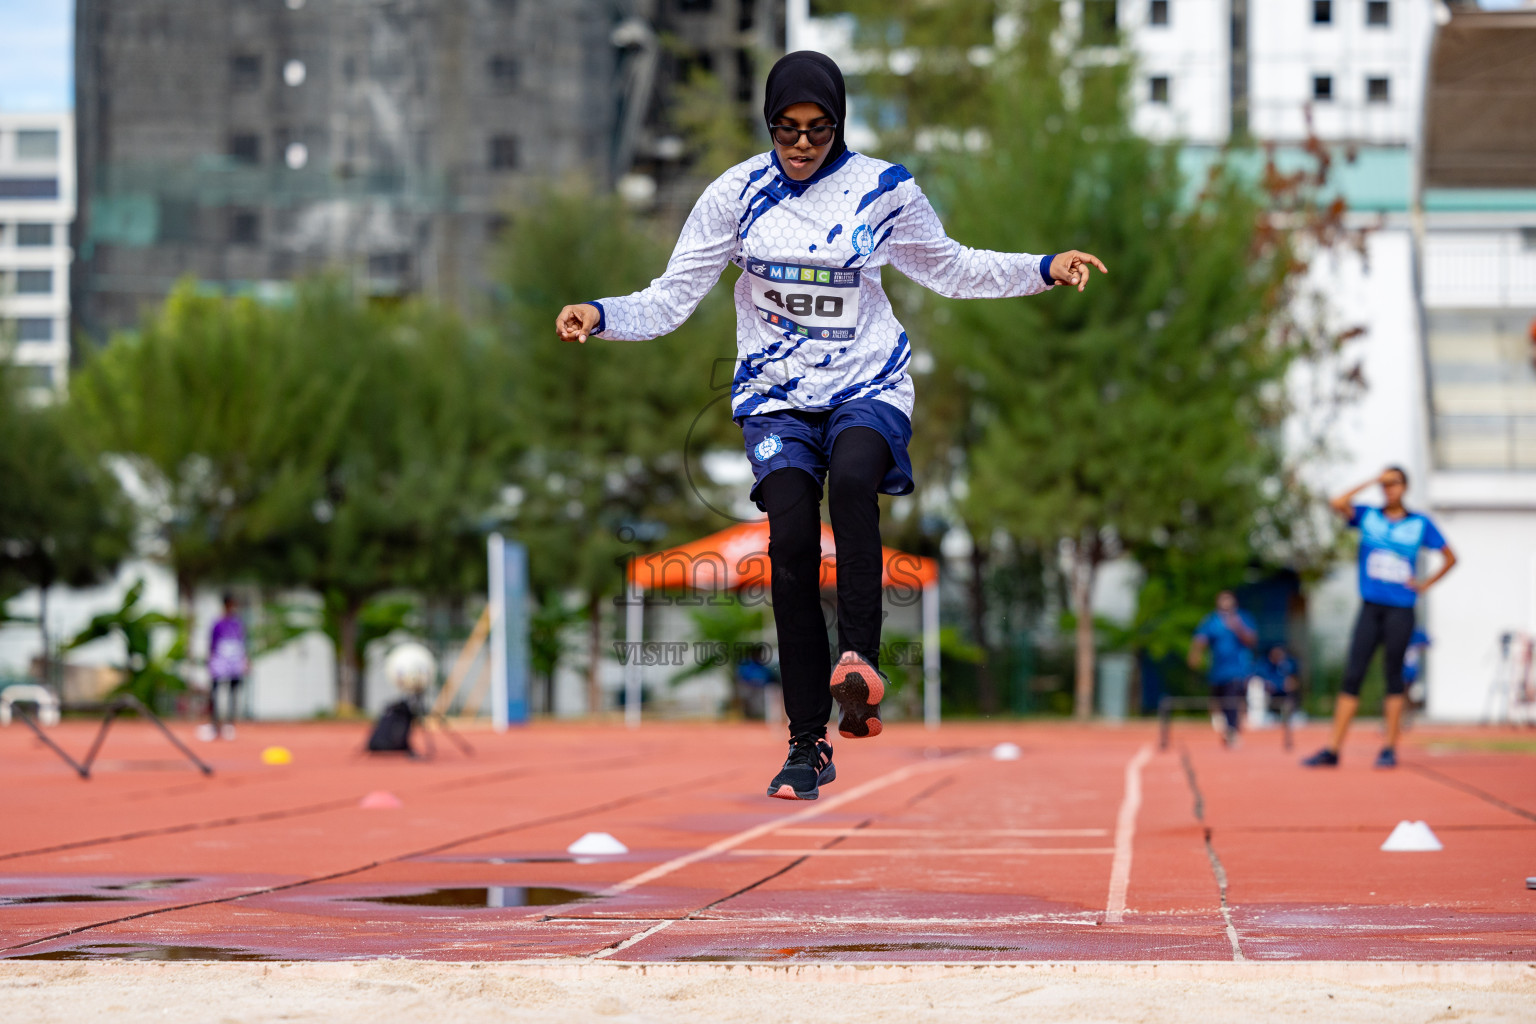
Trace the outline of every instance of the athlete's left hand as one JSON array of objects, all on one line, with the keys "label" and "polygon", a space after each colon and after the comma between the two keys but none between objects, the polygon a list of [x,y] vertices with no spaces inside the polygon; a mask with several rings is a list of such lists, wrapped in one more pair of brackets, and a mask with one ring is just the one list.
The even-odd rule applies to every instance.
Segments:
[{"label": "athlete's left hand", "polygon": [[1098,258],[1090,254],[1075,250],[1068,250],[1056,254],[1051,261],[1051,276],[1056,283],[1076,285],[1079,292],[1084,291],[1090,274],[1090,266],[1095,267],[1101,272],[1107,274],[1107,268]]}]

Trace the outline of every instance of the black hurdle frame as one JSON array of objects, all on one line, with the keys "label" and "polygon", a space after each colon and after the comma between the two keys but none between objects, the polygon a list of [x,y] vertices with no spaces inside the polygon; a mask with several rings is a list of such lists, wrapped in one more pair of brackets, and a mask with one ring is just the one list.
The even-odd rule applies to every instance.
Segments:
[{"label": "black hurdle frame", "polygon": [[[18,701],[13,709],[39,739],[69,765],[84,780],[91,779],[91,769],[111,726],[120,713],[134,710],[152,722],[177,750],[185,756],[204,776],[211,776],[214,770],[203,761],[173,733],[159,717],[142,701],[132,694],[124,694],[105,705],[105,714],[100,727],[83,761],[77,762],[45,733],[32,714]],[[66,710],[95,710],[99,705],[74,706]]]},{"label": "black hurdle frame", "polygon": [[[1205,709],[1212,712],[1223,711],[1232,708],[1242,712],[1247,704],[1246,695],[1227,695],[1222,697],[1176,696],[1165,695],[1158,702],[1159,731],[1159,750],[1167,750],[1170,745],[1172,714],[1174,710],[1196,710]],[[1282,744],[1284,750],[1289,751],[1293,749],[1292,718],[1299,704],[1295,694],[1283,694],[1280,711]]]}]

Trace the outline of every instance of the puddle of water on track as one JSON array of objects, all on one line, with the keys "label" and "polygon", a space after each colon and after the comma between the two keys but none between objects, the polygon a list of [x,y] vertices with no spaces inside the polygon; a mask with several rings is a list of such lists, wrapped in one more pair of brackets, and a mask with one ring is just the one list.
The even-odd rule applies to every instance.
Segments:
[{"label": "puddle of water on track", "polygon": [[171,961],[271,961],[283,959],[246,949],[221,947],[165,945],[141,943],[104,943],[84,945],[41,953],[23,955],[9,958],[17,960],[102,960],[117,959]]},{"label": "puddle of water on track", "polygon": [[91,891],[15,896],[0,896],[0,907],[18,905],[132,901],[136,898],[131,895],[104,895],[103,893],[131,892],[155,890],[172,887],[197,880],[191,877],[146,879],[93,886]]},{"label": "puddle of water on track", "polygon": [[597,898],[596,892],[555,887],[490,886],[442,888],[413,893],[347,898],[345,902],[363,902],[380,904],[436,907],[489,908],[504,908],[528,906],[554,906],[586,901]]},{"label": "puddle of water on track", "polygon": [[115,902],[132,901],[132,897],[103,895],[94,893],[66,893],[44,895],[0,897],[0,907],[31,904],[75,903],[85,902]]},{"label": "puddle of water on track", "polygon": [[745,949],[731,953],[690,955],[672,958],[679,961],[700,962],[765,961],[789,959],[817,959],[829,956],[852,953],[894,953],[923,951],[982,952],[1021,953],[1021,947],[937,942],[881,942],[854,944],[838,944],[772,949]]}]

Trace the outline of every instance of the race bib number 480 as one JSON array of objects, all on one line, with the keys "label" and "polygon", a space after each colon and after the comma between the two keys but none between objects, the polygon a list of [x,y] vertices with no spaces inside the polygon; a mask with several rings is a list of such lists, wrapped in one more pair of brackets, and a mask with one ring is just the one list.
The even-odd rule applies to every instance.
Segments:
[{"label": "race bib number 480", "polygon": [[751,259],[747,268],[753,301],[762,319],[776,328],[817,340],[845,341],[854,340],[858,314],[860,275],[859,270],[769,263]]}]

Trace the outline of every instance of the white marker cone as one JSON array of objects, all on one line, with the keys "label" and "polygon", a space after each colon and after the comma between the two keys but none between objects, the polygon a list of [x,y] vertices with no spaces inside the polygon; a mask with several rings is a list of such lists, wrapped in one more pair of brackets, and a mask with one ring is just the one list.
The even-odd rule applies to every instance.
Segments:
[{"label": "white marker cone", "polygon": [[396,809],[403,806],[403,802],[398,797],[387,791],[379,790],[368,793],[360,800],[359,807],[363,809],[381,810],[386,809]]},{"label": "white marker cone", "polygon": [[1443,846],[1425,821],[1410,821],[1404,820],[1399,822],[1380,849],[1387,852],[1425,852],[1442,850]]},{"label": "white marker cone", "polygon": [[992,759],[1002,761],[1018,760],[1022,753],[1020,746],[1010,742],[1003,742],[996,745],[991,752]]},{"label": "white marker cone", "polygon": [[596,855],[617,855],[629,853],[628,848],[613,836],[604,832],[588,832],[571,844],[566,850],[570,854],[587,856]]}]

